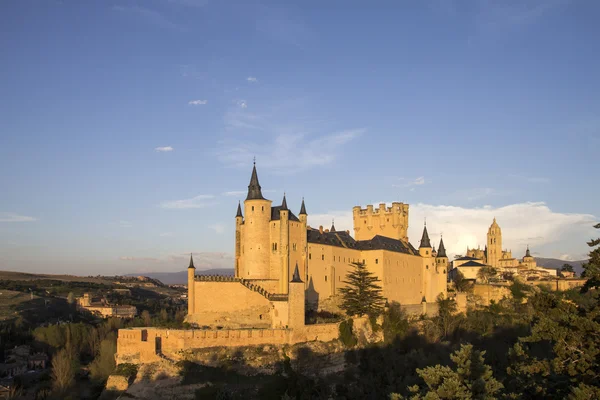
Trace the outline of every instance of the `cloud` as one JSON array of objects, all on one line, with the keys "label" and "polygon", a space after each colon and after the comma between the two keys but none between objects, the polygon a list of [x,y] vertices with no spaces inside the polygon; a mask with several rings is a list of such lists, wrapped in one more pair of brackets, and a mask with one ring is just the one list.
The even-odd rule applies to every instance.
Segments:
[{"label": "cloud", "polygon": [[174,150],[174,148],[170,146],[167,146],[163,147],[156,147],[155,150],[157,152],[170,152]]},{"label": "cloud", "polygon": [[241,196],[246,194],[248,192],[244,190],[240,191],[233,191],[223,192],[222,195],[225,196]]},{"label": "cloud", "polygon": [[[426,182],[425,183],[425,178],[422,176],[411,181],[400,184],[394,184],[391,186],[396,187],[408,187],[424,185]],[[403,181],[407,180],[404,178],[399,178],[399,180]],[[412,188],[411,191],[414,191],[414,188]]]},{"label": "cloud", "polygon": [[29,216],[20,215],[15,213],[5,212],[0,212],[0,222],[32,222],[37,220],[36,218]]},{"label": "cloud", "polygon": [[[418,247],[423,227],[423,221],[427,216],[427,227],[433,243],[437,244],[442,233],[445,245],[450,254],[464,254],[467,246],[471,248],[479,246],[485,248],[487,231],[495,216],[502,230],[504,248],[513,250],[513,257],[522,257],[528,244],[534,252],[542,254],[546,257],[560,257],[568,254],[574,259],[584,259],[587,249],[586,241],[595,234],[593,226],[596,220],[595,216],[587,214],[563,213],[552,211],[544,202],[529,202],[496,207],[487,206],[474,208],[440,205],[418,204],[410,206],[409,219],[409,239],[414,246]],[[328,213],[309,215],[308,222],[311,227],[322,225],[328,227],[334,218],[337,230],[349,230],[353,235],[353,219],[351,211],[333,211]]]},{"label": "cloud", "polygon": [[236,104],[240,107],[244,109],[246,109],[247,108],[247,104],[246,100],[237,100]]},{"label": "cloud", "polygon": [[247,81],[251,83],[257,83],[258,81],[259,80],[255,77],[254,77],[251,76],[247,78]]},{"label": "cloud", "polygon": [[158,262],[159,260],[158,258],[146,257],[140,257],[126,256],[123,256],[119,257],[119,260],[124,261],[134,261],[153,262]]},{"label": "cloud", "polygon": [[157,11],[135,5],[136,6],[113,6],[112,9],[114,11],[134,15],[147,22],[148,23],[161,28],[175,30],[183,30],[180,26],[174,23]]},{"label": "cloud", "polygon": [[123,220],[119,221],[119,226],[122,228],[131,228],[133,226],[131,222]]},{"label": "cloud", "polygon": [[225,227],[223,224],[217,223],[218,224],[209,225],[209,228],[213,229],[217,234],[221,234],[225,232]]},{"label": "cloud", "polygon": [[205,105],[209,102],[206,100],[192,100],[187,103],[190,105]]},{"label": "cloud", "polygon": [[187,209],[202,208],[216,204],[214,200],[215,196],[211,195],[198,195],[198,196],[188,199],[169,201],[164,202],[160,204],[161,207],[167,209]]}]

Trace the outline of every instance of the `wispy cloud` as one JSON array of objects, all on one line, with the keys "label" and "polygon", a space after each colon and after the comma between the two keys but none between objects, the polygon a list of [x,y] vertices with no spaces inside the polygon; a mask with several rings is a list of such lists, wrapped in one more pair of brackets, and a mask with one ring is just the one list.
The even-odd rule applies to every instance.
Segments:
[{"label": "wispy cloud", "polygon": [[0,222],[32,222],[38,220],[35,218],[30,216],[26,216],[14,213],[6,212],[0,212]]},{"label": "wispy cloud", "polygon": [[233,191],[223,192],[222,195],[225,196],[241,196],[247,193],[247,191],[243,191],[243,190],[241,191]]},{"label": "wispy cloud", "polygon": [[237,100],[236,104],[240,107],[244,109],[248,107],[246,100],[240,99],[241,100]]},{"label": "wispy cloud", "polygon": [[182,27],[176,24],[171,21],[158,11],[136,5],[132,6],[121,6],[117,5],[112,7],[113,11],[134,15],[147,22],[148,23],[161,28],[175,30],[182,30]]},{"label": "wispy cloud", "polygon": [[156,147],[155,150],[157,152],[170,152],[174,150],[174,148],[170,146],[167,146],[163,147]]},{"label": "wispy cloud", "polygon": [[208,102],[208,100],[192,100],[187,103],[190,105],[206,105]]},{"label": "wispy cloud", "polygon": [[203,208],[209,206],[215,205],[216,203],[214,200],[216,196],[210,195],[198,195],[198,196],[188,199],[169,201],[164,202],[160,204],[161,207],[167,209],[188,209]]},{"label": "wispy cloud", "polygon": [[[587,250],[586,241],[595,234],[593,226],[597,220],[595,216],[588,214],[562,213],[551,210],[544,202],[529,202],[496,207],[489,206],[472,208],[441,205],[418,204],[410,206],[409,238],[416,247],[423,229],[422,221],[427,217],[427,227],[433,243],[438,243],[442,233],[446,247],[451,254],[464,254],[466,247],[485,247],[487,230],[495,216],[502,229],[504,248],[513,250],[513,257],[522,257],[528,244],[535,251],[547,257],[556,257],[567,256],[576,259],[583,259]],[[328,226],[334,218],[338,230],[349,230],[353,234],[353,217],[351,211],[333,211],[326,213],[309,215],[309,224],[314,227],[321,225]]]},{"label": "wispy cloud", "polygon": [[254,77],[251,76],[247,78],[247,81],[251,83],[257,83],[258,81],[259,80],[255,77]]},{"label": "wispy cloud", "polygon": [[219,223],[216,224],[210,225],[209,224],[209,228],[210,228],[216,232],[217,234],[221,234],[225,232],[225,227],[223,224]]}]

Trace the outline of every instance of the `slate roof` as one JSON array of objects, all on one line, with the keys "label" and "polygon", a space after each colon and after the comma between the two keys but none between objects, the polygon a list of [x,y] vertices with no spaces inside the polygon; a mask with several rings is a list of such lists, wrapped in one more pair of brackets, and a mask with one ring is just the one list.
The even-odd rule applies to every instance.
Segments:
[{"label": "slate roof", "polygon": [[251,177],[250,183],[248,186],[248,194],[246,200],[262,199],[262,200],[266,199],[262,196],[261,187],[258,180],[256,168],[255,164],[254,164]]},{"label": "slate roof", "polygon": [[474,261],[469,261],[465,263],[458,266],[458,268],[463,267],[483,267],[487,265]]},{"label": "slate roof", "polygon": [[454,259],[459,261],[468,260],[466,261],[471,260],[480,260],[477,258],[466,256],[461,257],[456,259]]},{"label": "slate roof", "polygon": [[423,232],[420,244],[420,248],[430,248],[432,247],[430,243],[430,241],[426,227],[425,225]]},{"label": "slate roof", "polygon": [[443,238],[440,238],[440,243],[438,249],[437,257],[447,257],[446,252],[446,250],[443,242]]},{"label": "slate roof", "polygon": [[238,202],[238,206],[237,210],[236,217],[243,217],[242,210],[241,211],[241,206],[240,202]]},{"label": "slate roof", "polygon": [[290,211],[286,209],[288,208],[282,208],[282,206],[276,206],[271,208],[271,220],[280,220],[280,210],[284,210],[288,211],[289,215],[289,220],[291,221],[300,222],[300,221],[297,216],[296,216]]},{"label": "slate roof", "polygon": [[295,268],[291,282],[300,283],[302,283],[302,281],[299,274],[298,264],[296,262]]},{"label": "slate roof", "polygon": [[302,201],[300,212],[299,215],[307,215],[306,209],[305,206],[304,198],[303,196]]},{"label": "slate roof", "polygon": [[419,255],[418,250],[414,248],[411,244],[403,241],[378,235],[369,240],[357,241],[344,231],[326,232],[320,233],[318,229],[311,228],[307,230],[307,241],[310,243],[322,244],[359,250],[385,250],[403,253],[413,255]]}]

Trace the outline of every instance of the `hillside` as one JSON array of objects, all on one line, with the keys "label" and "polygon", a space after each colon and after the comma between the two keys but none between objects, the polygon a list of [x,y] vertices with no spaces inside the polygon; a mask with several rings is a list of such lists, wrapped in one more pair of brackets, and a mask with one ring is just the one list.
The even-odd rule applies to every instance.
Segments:
[{"label": "hillside", "polygon": [[588,260],[570,261],[566,261],[558,259],[535,257],[536,261],[538,265],[548,268],[556,269],[560,269],[564,264],[568,264],[572,266],[576,272],[579,277],[583,271],[582,264]]},{"label": "hillside", "polygon": [[[125,276],[137,276],[142,275],[148,277],[152,279],[156,279],[168,285],[173,284],[187,284],[187,271],[181,271],[177,272],[153,272],[141,274],[140,273],[134,274],[128,274]],[[222,268],[220,269],[198,270],[197,269],[196,274],[209,275],[213,275],[234,276],[234,270],[227,268]]]}]

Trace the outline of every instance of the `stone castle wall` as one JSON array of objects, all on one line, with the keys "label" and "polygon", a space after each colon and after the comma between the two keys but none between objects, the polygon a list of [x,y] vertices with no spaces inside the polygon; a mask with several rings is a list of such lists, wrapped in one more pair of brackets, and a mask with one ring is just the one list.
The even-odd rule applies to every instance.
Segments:
[{"label": "stone castle wall", "polygon": [[229,347],[246,346],[270,344],[275,345],[292,344],[316,340],[325,342],[337,339],[338,335],[338,324],[320,324],[306,326],[296,329],[252,329],[196,330],[175,330],[156,328],[136,328],[120,329],[118,333],[116,363],[143,363],[159,361],[161,358],[178,359],[180,350],[207,348],[224,346]]}]

